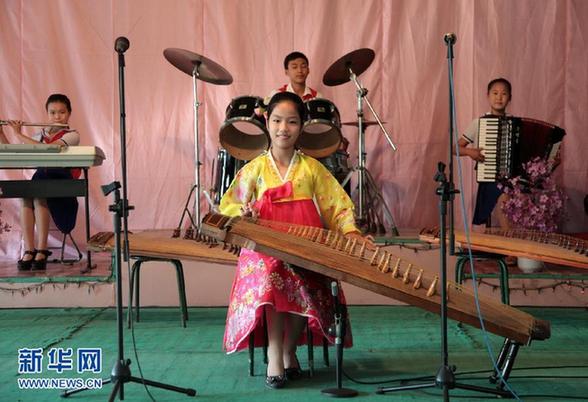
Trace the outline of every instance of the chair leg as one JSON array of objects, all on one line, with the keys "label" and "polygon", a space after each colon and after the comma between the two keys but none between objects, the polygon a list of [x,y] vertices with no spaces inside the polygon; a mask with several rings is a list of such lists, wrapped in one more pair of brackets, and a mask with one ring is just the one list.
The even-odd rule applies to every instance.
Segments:
[{"label": "chair leg", "polygon": [[254,332],[252,332],[249,336],[249,346],[248,350],[249,356],[248,355],[249,369],[249,374],[250,376],[254,376]]},{"label": "chair leg", "polygon": [[328,367],[330,366],[329,357],[329,351],[328,347],[329,347],[328,339],[325,337],[323,337],[323,358],[325,366]]},{"label": "chair leg", "polygon": [[183,302],[183,311],[184,321],[188,321],[187,299],[186,294],[186,288],[184,275],[183,268],[181,261],[175,260],[177,261],[179,265],[181,284],[181,295]]},{"label": "chair leg", "polygon": [[143,259],[139,259],[134,263],[134,267],[136,265],[135,288],[135,295],[134,293],[135,300],[136,322],[140,322],[140,268],[143,262]]},{"label": "chair leg", "polygon": [[307,339],[308,359],[309,373],[309,377],[313,377],[314,375],[314,360],[313,339],[313,335],[307,320],[307,327],[306,325],[307,333]]},{"label": "chair leg", "polygon": [[[261,325],[262,325],[264,337],[263,346],[263,360],[266,365],[268,364],[268,356],[267,352],[268,344],[267,322],[265,306],[264,305],[263,309]],[[255,344],[255,340],[254,331],[249,334],[248,356],[249,366],[249,375],[254,377],[254,354],[255,350],[254,346]]]},{"label": "chair leg", "polygon": [[508,267],[506,263],[504,257],[497,260],[500,272],[500,277],[501,297],[503,304],[510,305],[509,295],[510,291],[509,286],[509,276]]},{"label": "chair leg", "polygon": [[186,325],[186,319],[187,313],[186,300],[185,293],[183,287],[183,270],[181,262],[178,260],[169,260],[174,266],[176,270],[176,274],[178,287],[179,301],[182,325],[185,329]]},{"label": "chair leg", "polygon": [[[61,249],[61,263],[67,262],[68,263],[80,262],[83,257],[83,255],[73,237],[70,232],[70,233],[66,234],[64,234],[64,236]],[[70,240],[77,253],[77,259],[67,260],[64,259],[64,252],[66,239],[68,236]]]},{"label": "chair leg", "polygon": [[269,340],[268,337],[268,330],[266,312],[265,308],[264,306],[263,314],[262,323],[264,330],[263,356],[263,360],[266,365],[268,364],[268,351],[267,353]]},{"label": "chair leg", "polygon": [[131,322],[133,318],[133,293],[138,284],[136,284],[137,275],[138,267],[137,265],[138,261],[133,264],[131,271],[131,276],[129,280],[129,301],[128,305],[127,324],[128,328],[132,327],[131,326]]},{"label": "chair leg", "polygon": [[64,255],[65,243],[67,238],[67,234],[65,233],[63,233],[63,237],[60,252],[60,262],[63,263],[64,259]]},{"label": "chair leg", "polygon": [[463,256],[459,256],[457,259],[455,269],[455,282],[459,284],[463,284],[464,274],[464,269],[465,263],[470,259]]}]

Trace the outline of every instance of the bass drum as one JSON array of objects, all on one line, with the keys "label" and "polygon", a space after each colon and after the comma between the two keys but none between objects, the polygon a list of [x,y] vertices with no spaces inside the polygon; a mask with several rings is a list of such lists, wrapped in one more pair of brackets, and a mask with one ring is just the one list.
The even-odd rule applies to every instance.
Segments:
[{"label": "bass drum", "polygon": [[242,96],[232,99],[226,110],[226,118],[220,129],[219,138],[221,146],[233,157],[240,160],[252,160],[268,148],[269,144],[269,136],[265,124],[265,120],[263,116],[258,114],[262,103],[262,99],[254,96]]},{"label": "bass drum", "polygon": [[213,201],[215,205],[219,204],[222,197],[228,189],[238,171],[245,165],[246,161],[239,160],[232,156],[224,149],[219,149],[217,156],[217,164],[215,176],[214,187],[215,192]]}]

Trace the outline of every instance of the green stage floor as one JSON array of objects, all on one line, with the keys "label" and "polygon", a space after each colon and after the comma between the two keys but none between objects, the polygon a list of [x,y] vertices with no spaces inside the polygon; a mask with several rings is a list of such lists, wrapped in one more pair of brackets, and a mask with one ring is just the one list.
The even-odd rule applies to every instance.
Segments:
[{"label": "green stage floor", "polygon": [[[187,328],[181,328],[178,308],[142,309],[141,322],[134,325],[137,351],[145,378],[197,390],[196,398],[165,390],[149,388],[156,401],[323,401],[329,398],[320,394],[322,389],[335,386],[334,349],[330,349],[331,367],[324,367],[321,348],[315,348],[315,377],[290,383],[283,390],[270,390],[263,387],[265,367],[261,359],[261,350],[256,351],[255,377],[249,377],[247,353],[226,356],[221,350],[226,308],[190,308]],[[116,313],[114,309],[13,309],[0,311],[0,401],[61,401],[59,390],[22,390],[18,388],[18,379],[45,378],[100,378],[108,376],[116,356]],[[355,347],[345,351],[345,371],[354,381],[344,377],[343,386],[360,391],[357,400],[386,401],[423,401],[442,400],[441,390],[434,388],[383,395],[375,394],[376,387],[398,384],[384,381],[435,374],[440,364],[440,340],[439,317],[413,307],[393,306],[351,306],[350,311]],[[524,401],[553,401],[588,398],[588,310],[580,308],[528,308],[535,317],[551,321],[552,338],[521,348],[509,384]],[[480,330],[450,321],[448,327],[449,363],[457,366],[457,381],[472,385],[491,386],[486,379],[491,366]],[[78,375],[75,358],[80,348],[102,348],[102,373],[85,372]],[[44,349],[40,374],[19,373],[19,349]],[[51,362],[47,352],[67,351],[71,347],[75,357],[72,368],[58,374],[56,368],[48,369]],[[106,401],[112,385],[68,397],[72,401]],[[142,385],[129,383],[125,387],[125,401],[150,401],[149,397]],[[489,395],[471,391],[451,390],[451,400],[476,401],[495,399]],[[133,351],[131,333],[125,326],[125,357],[132,359],[131,371],[134,376],[139,376],[137,361]],[[501,338],[489,334],[490,343],[496,354],[502,342]],[[306,347],[301,347],[298,354],[303,368],[307,365]],[[20,362],[25,363],[25,351],[21,351]]]}]

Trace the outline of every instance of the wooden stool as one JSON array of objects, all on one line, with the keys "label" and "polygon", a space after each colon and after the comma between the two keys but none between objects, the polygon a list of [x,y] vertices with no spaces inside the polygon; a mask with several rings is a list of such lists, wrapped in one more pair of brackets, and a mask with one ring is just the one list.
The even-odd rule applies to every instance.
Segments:
[{"label": "wooden stool", "polygon": [[135,297],[136,321],[140,322],[140,298],[139,300],[140,291],[139,287],[140,283],[140,268],[143,263],[148,262],[157,261],[168,262],[174,265],[176,272],[182,325],[185,329],[188,318],[185,283],[182,264],[179,260],[173,259],[151,257],[139,256],[130,256],[136,260],[132,267],[130,282],[128,325],[130,328],[133,312],[133,292]]},{"label": "wooden stool", "polygon": [[[499,270],[499,274],[480,274],[476,273],[476,278],[482,278],[486,277],[490,278],[494,278],[498,277],[501,291],[501,300],[503,304],[509,304],[509,274],[507,265],[505,260],[505,256],[498,254],[482,252],[477,252],[472,252],[473,259],[478,259],[494,261],[497,263]],[[456,253],[457,259],[455,270],[455,279],[458,284],[462,284],[465,279],[472,279],[471,273],[465,273],[464,269],[466,262],[469,262],[469,254],[466,252]]]}]

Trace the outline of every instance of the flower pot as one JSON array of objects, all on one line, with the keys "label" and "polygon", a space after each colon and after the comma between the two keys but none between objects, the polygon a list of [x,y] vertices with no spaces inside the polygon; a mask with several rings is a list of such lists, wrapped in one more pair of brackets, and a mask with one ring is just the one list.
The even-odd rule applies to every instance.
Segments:
[{"label": "flower pot", "polygon": [[544,265],[542,261],[527,258],[523,257],[518,257],[517,260],[517,264],[520,270],[524,272],[525,273],[533,273],[541,270],[542,269]]}]

